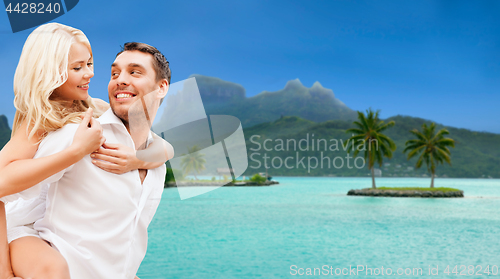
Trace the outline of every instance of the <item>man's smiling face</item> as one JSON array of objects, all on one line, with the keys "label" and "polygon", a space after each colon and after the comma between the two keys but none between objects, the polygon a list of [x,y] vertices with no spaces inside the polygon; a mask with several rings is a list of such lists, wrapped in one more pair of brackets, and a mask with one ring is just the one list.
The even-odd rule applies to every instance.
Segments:
[{"label": "man's smiling face", "polygon": [[138,101],[148,94],[159,89],[161,82],[156,82],[156,73],[153,67],[152,54],[135,51],[125,51],[118,55],[112,65],[111,72],[111,78],[108,86],[109,102],[114,113],[128,126],[129,109],[134,102]]}]

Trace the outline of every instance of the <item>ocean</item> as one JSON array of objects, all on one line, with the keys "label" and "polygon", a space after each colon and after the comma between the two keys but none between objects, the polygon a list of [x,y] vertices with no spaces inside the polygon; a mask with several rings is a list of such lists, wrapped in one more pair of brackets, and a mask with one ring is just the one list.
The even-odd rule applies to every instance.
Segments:
[{"label": "ocean", "polygon": [[[469,278],[500,277],[500,179],[452,179],[436,178],[435,187],[452,187],[464,190],[465,198],[437,199],[346,196],[347,190],[371,187],[371,178],[303,177],[275,177],[279,185],[267,187],[223,187],[197,197],[181,201],[176,188],[165,189],[159,208],[149,228],[148,252],[137,274],[141,279],[154,278],[292,278],[303,277],[382,278],[393,277],[416,278],[424,277],[437,278]],[[376,178],[377,186],[408,186],[429,187],[431,178]]]}]

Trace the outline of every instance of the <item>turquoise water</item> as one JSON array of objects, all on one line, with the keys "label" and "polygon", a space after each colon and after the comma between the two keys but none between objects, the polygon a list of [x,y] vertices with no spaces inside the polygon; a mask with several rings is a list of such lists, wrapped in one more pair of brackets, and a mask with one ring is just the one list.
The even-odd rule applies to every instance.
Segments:
[{"label": "turquoise water", "polygon": [[[436,179],[435,187],[452,187],[464,190],[466,197],[461,199],[443,199],[356,197],[346,196],[348,189],[371,187],[371,178],[277,177],[281,185],[268,187],[223,187],[198,197],[181,201],[175,188],[165,189],[161,203],[149,230],[148,254],[142,264],[138,274],[141,279],[152,278],[291,278],[302,277],[387,278],[387,275],[374,275],[391,271],[393,277],[417,278],[421,277],[442,278],[475,278],[488,277],[484,272],[487,265],[490,272],[500,272],[495,266],[500,268],[500,180],[462,179]],[[413,186],[428,187],[431,179],[419,178],[377,178],[377,186]],[[312,274],[316,268],[316,276],[299,276],[298,272],[306,274],[308,267]],[[341,276],[340,272],[348,273],[350,265],[353,269],[351,275]],[[422,275],[412,275],[421,271],[412,268],[421,268]],[[438,275],[429,275],[429,267],[434,268],[431,273]],[[361,271],[353,274],[358,265]],[[444,273],[449,265],[449,275]]]}]

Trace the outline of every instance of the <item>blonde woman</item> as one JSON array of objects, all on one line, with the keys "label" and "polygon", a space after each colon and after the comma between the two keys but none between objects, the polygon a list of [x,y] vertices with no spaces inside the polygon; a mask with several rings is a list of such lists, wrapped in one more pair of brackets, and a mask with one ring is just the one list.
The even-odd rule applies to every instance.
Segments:
[{"label": "blonde woman", "polygon": [[[14,78],[14,87],[16,112],[11,139],[0,152],[0,260],[0,279],[13,278],[13,274],[24,278],[43,279],[70,278],[66,262],[59,252],[38,237],[38,233],[33,228],[33,223],[43,216],[45,207],[44,197],[46,193],[43,184],[38,184],[52,175],[72,165],[91,153],[99,149],[104,142],[100,125],[91,115],[98,116],[110,106],[102,100],[92,99],[88,94],[90,80],[93,76],[93,57],[89,41],[82,31],[61,24],[49,23],[39,27],[32,32],[25,43]],[[49,132],[57,130],[66,124],[81,122],[70,147],[59,153],[45,157],[37,158],[36,153],[39,143]],[[131,151],[115,145],[112,152],[106,151],[110,158],[109,162],[98,161],[95,165],[114,173],[121,173],[136,169],[144,169],[157,167],[163,163],[146,163],[138,160]],[[25,199],[12,204],[21,204],[20,209],[12,208],[8,209],[10,253],[6,238],[6,224],[4,202],[11,202],[19,198]]]}]

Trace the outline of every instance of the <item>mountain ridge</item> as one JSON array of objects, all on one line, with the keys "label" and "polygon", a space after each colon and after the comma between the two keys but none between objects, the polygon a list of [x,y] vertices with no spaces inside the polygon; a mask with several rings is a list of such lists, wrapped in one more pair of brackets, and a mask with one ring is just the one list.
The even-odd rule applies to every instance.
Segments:
[{"label": "mountain ridge", "polygon": [[[261,123],[273,121],[284,115],[294,115],[315,122],[322,122],[327,120],[336,119],[352,120],[356,118],[356,112],[348,107],[341,101],[336,98],[332,90],[325,88],[317,81],[309,88],[304,86],[299,79],[290,80],[285,85],[283,89],[275,91],[264,91],[254,96],[248,97],[240,92],[234,91],[233,97],[227,97],[224,102],[214,102],[209,99],[211,95],[201,92],[210,92],[210,88],[206,84],[219,82],[215,78],[198,75],[195,75],[207,115],[224,114],[236,116],[241,120],[243,127],[249,127]],[[231,90],[221,90],[230,94]],[[198,78],[202,79],[202,82],[198,82]],[[231,87],[235,87],[232,83]]]},{"label": "mountain ridge", "polygon": [[9,141],[11,134],[11,130],[9,126],[7,117],[4,115],[0,115],[0,149]]}]

